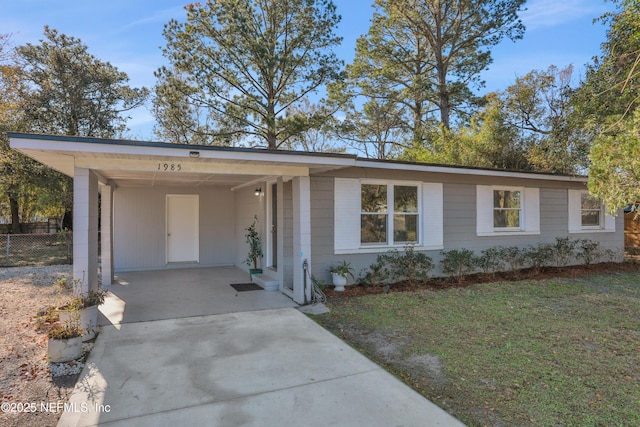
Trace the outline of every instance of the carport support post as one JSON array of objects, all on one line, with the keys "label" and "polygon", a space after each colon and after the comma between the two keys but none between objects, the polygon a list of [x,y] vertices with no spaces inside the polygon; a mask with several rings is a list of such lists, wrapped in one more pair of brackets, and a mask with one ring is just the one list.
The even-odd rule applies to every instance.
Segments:
[{"label": "carport support post", "polygon": [[110,185],[101,185],[101,213],[100,211],[101,219],[100,223],[101,228],[101,253],[100,257],[101,267],[101,282],[102,286],[110,286],[113,281],[113,218],[112,214],[113,198],[113,187]]},{"label": "carport support post", "polygon": [[[307,284],[307,290],[304,285],[305,280],[303,266],[304,261],[307,260],[308,264],[308,271],[310,271],[311,265],[311,231],[310,224],[311,220],[310,213],[310,178],[307,176],[293,177],[293,249],[293,281],[294,285],[293,296],[294,301],[300,304],[310,301],[311,295],[310,283]],[[307,277],[307,283],[311,279]]]},{"label": "carport support post", "polygon": [[97,271],[98,245],[98,181],[96,176],[90,169],[74,167],[74,173],[73,224],[73,278],[81,284],[83,293],[91,289],[97,289],[98,280]]}]

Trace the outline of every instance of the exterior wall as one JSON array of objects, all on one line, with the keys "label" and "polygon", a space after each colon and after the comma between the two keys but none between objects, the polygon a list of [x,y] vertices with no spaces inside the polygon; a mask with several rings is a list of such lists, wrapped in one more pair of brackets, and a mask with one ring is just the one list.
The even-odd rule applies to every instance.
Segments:
[{"label": "exterior wall", "polygon": [[[444,201],[443,221],[445,250],[468,248],[478,253],[484,249],[495,246],[512,246],[525,247],[539,243],[553,243],[556,237],[570,237],[574,239],[588,239],[600,242],[602,249],[623,250],[624,232],[624,224],[622,215],[617,216],[615,232],[601,232],[570,234],[568,230],[568,189],[585,189],[583,182],[563,182],[532,179],[513,179],[479,176],[468,177],[448,174],[433,174],[398,171],[375,171],[350,169],[334,174],[341,177],[386,179],[395,180],[417,180],[435,182],[437,178],[443,182]],[[476,223],[476,185],[502,185],[536,187],[540,188],[540,234],[528,236],[477,236]],[[354,268],[356,277],[376,260],[378,253],[334,255],[334,177],[325,175],[311,177],[311,215],[312,251],[313,257],[312,272],[317,278],[329,283],[331,279],[328,268],[335,263],[346,259]],[[436,267],[432,274],[437,275],[441,274],[439,262],[441,258],[439,250],[425,251],[434,261]]]},{"label": "exterior wall", "polygon": [[195,188],[173,187],[117,187],[114,193],[114,266],[115,270],[140,270],[185,267],[189,264],[166,264],[166,194],[199,194],[199,226],[200,240],[199,244],[200,266],[227,266],[235,264],[236,243],[239,239],[236,235],[235,201],[236,195],[227,189],[211,187]]},{"label": "exterior wall", "polygon": [[[258,215],[258,228],[263,244],[263,254],[265,251],[266,237],[265,205],[266,201],[265,194],[266,185],[262,183],[235,191],[235,213],[229,209],[236,219],[235,226],[236,246],[234,251],[229,251],[235,255],[235,265],[247,271],[251,268],[245,262],[249,250],[249,246],[246,242],[246,229],[254,222],[254,215]],[[262,188],[262,194],[259,196],[255,196],[255,188]],[[258,268],[264,267],[259,260]]]}]

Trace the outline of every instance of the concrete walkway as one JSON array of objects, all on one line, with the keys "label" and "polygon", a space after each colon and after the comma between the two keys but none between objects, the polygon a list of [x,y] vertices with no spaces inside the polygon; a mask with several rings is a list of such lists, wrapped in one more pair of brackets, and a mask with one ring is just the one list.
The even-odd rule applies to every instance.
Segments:
[{"label": "concrete walkway", "polygon": [[458,421],[295,309],[279,309],[119,324],[103,326],[87,364],[70,400],[71,408],[63,414],[58,426],[205,426],[463,426]]}]

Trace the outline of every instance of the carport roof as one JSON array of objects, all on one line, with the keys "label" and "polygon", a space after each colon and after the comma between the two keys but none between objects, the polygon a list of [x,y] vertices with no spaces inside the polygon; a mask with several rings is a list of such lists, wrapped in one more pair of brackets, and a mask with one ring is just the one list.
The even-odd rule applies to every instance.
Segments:
[{"label": "carport roof", "polygon": [[[587,177],[579,176],[433,164],[387,160],[364,159],[351,154],[320,153],[254,148],[224,147],[113,139],[19,133],[9,133],[11,147],[40,162],[69,176],[73,176],[75,166],[95,170],[101,179],[116,181],[121,183],[134,180],[138,183],[146,179],[151,185],[163,182],[182,183],[190,185],[210,184],[214,185],[241,186],[279,176],[305,176],[350,167],[405,170],[466,175],[586,182]],[[171,165],[179,162],[181,170],[171,171]],[[163,170],[166,162],[170,170]]]}]

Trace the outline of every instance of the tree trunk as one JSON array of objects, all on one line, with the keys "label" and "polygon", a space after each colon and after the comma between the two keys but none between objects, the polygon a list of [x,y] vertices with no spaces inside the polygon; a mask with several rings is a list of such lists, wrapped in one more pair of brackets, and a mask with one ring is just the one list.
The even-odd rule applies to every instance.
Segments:
[{"label": "tree trunk", "polygon": [[12,220],[12,225],[11,229],[13,234],[22,234],[22,224],[20,223],[19,210],[19,205],[17,199],[11,195],[9,195],[10,208]]}]

